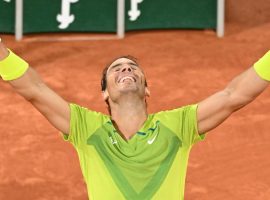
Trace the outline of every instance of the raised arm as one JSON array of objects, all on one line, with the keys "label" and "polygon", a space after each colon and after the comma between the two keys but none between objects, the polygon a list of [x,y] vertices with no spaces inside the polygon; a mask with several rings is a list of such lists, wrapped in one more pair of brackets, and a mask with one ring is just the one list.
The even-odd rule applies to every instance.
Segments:
[{"label": "raised arm", "polygon": [[11,73],[10,77],[6,80],[15,90],[19,94],[36,107],[42,115],[44,115],[53,126],[59,130],[64,133],[69,133],[70,111],[69,104],[62,98],[49,88],[41,79],[35,71],[35,70],[30,67],[21,68],[16,75],[12,74],[13,67],[15,72],[17,65],[11,62],[13,66],[5,65],[10,62],[2,62],[7,60],[10,53],[6,48],[0,40],[0,69],[1,75],[4,79],[4,75]]},{"label": "raised arm", "polygon": [[234,112],[238,110],[246,105],[255,99],[268,86],[270,78],[270,50],[263,58],[252,67],[233,79],[227,86],[224,90],[218,92],[204,100],[198,104],[197,116],[198,122],[198,130],[200,134],[211,130],[219,125]]}]

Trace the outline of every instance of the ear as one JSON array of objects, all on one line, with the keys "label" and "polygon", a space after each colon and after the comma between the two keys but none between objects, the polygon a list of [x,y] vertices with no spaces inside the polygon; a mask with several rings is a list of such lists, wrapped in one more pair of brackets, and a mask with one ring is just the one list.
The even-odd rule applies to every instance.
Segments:
[{"label": "ear", "polygon": [[102,94],[104,101],[108,100],[109,96],[108,91],[106,90],[102,92]]},{"label": "ear", "polygon": [[150,92],[148,88],[149,87],[145,87],[145,96],[150,97]]}]

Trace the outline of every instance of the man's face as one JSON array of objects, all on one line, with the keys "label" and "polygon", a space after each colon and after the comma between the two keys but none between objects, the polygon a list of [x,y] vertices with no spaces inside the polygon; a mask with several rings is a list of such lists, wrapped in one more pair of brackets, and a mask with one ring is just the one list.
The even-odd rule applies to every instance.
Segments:
[{"label": "man's face", "polygon": [[148,90],[145,86],[145,78],[144,74],[142,70],[138,65],[137,63],[127,58],[120,58],[116,60],[109,66],[109,67],[107,71],[107,87],[104,93],[104,98],[105,100],[111,97],[111,101],[116,99],[121,95],[129,93],[136,93],[142,97],[149,94]]}]

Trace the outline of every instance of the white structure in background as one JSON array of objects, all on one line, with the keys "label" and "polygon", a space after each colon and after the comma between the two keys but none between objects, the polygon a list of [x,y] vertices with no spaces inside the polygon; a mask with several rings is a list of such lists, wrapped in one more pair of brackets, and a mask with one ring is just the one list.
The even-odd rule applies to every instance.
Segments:
[{"label": "white structure in background", "polygon": [[61,24],[58,26],[60,29],[64,29],[68,28],[69,25],[75,20],[75,16],[74,15],[70,13],[70,8],[72,3],[75,3],[79,1],[80,0],[62,0],[61,7],[61,13],[57,15],[57,21]]},{"label": "white structure in background", "polygon": [[217,0],[217,25],[216,29],[217,35],[219,38],[224,37],[224,31],[225,33],[224,29],[225,25],[224,26],[225,20],[225,0]]},{"label": "white structure in background", "polygon": [[21,40],[23,36],[23,0],[16,0],[15,7],[15,36],[16,40]]},{"label": "white structure in background", "polygon": [[117,37],[121,39],[122,38],[124,38],[125,34],[125,0],[117,0]]},{"label": "white structure in background", "polygon": [[131,0],[131,8],[128,12],[129,17],[130,21],[133,21],[138,20],[136,19],[140,16],[141,12],[138,8],[138,4],[143,2],[143,0]]},{"label": "white structure in background", "polygon": [[9,3],[10,2],[12,1],[10,0],[4,0],[4,1]]}]

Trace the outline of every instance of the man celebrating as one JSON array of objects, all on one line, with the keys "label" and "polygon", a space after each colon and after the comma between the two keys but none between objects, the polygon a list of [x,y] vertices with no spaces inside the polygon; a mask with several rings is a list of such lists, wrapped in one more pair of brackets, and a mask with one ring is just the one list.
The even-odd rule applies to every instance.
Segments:
[{"label": "man celebrating", "polygon": [[227,87],[195,105],[190,105],[172,110],[148,114],[146,99],[150,94],[144,73],[136,59],[130,56],[124,56],[116,59],[104,69],[101,83],[103,97],[108,106],[110,115],[105,115],[67,102],[46,86],[33,69],[24,61],[13,53],[0,42],[0,74],[4,81],[8,81],[18,93],[35,106],[49,121],[55,127],[63,133],[65,139],[73,144],[78,154],[83,175],[86,182],[89,198],[96,200],[126,199],[131,200],[162,200],[166,199],[175,200],[184,199],[184,189],[186,172],[189,153],[193,145],[204,138],[204,133],[211,130],[220,124],[234,112],[252,101],[267,87],[270,80],[270,51],[250,68],[232,80]]}]

